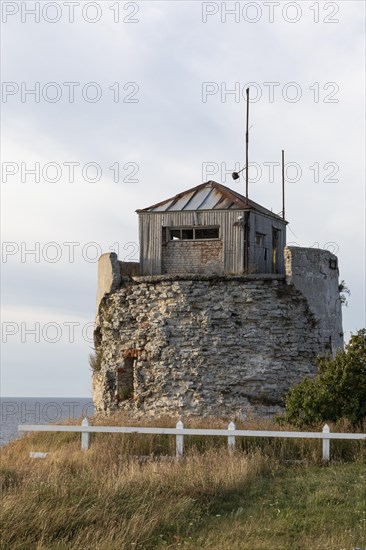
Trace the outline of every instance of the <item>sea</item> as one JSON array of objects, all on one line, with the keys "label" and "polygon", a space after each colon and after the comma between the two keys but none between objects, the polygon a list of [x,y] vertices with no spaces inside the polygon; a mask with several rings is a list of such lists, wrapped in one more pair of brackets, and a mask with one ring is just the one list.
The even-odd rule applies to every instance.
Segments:
[{"label": "sea", "polygon": [[18,432],[18,425],[23,424],[47,424],[58,423],[63,420],[70,419],[81,422],[82,418],[94,416],[94,406],[91,398],[40,398],[0,397],[0,404],[1,411],[0,424],[0,446],[5,444],[14,439],[21,437],[24,432]]}]

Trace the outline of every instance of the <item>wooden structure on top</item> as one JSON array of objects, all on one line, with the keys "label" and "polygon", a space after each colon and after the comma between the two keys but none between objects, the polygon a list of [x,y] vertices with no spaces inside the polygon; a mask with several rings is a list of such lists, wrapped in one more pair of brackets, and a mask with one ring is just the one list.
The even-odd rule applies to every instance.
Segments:
[{"label": "wooden structure on top", "polygon": [[264,274],[284,274],[284,249],[286,242],[286,221],[280,216],[224,186],[213,181],[209,181],[142,210],[137,210],[139,219],[140,261],[140,275],[182,274],[223,275],[239,275],[251,273]]}]

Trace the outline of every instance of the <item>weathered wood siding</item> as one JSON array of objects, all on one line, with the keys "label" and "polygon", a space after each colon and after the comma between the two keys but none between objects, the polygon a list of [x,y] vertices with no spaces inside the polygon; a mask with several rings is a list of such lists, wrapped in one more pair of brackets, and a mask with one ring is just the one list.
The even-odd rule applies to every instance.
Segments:
[{"label": "weathered wood siding", "polygon": [[[273,228],[279,230],[278,239],[278,260],[277,265],[279,274],[285,274],[284,257],[284,248],[286,244],[286,224],[280,221],[252,211],[249,220],[249,265],[258,273],[272,273],[272,248]],[[256,233],[264,234],[264,239],[263,246],[256,245]]]},{"label": "weathered wood siding", "polygon": [[[220,226],[220,236],[223,246],[223,272],[227,275],[238,275],[243,273],[244,267],[244,225],[235,225],[240,217],[244,218],[244,210],[233,209],[233,210],[181,211],[153,212],[139,213],[140,257],[141,275],[162,275],[162,227],[209,226]],[[279,273],[284,273],[283,252],[286,237],[285,232],[285,224],[267,216],[251,211],[249,218],[249,264],[252,271],[260,273],[272,273],[272,228],[274,227],[280,230],[279,237]],[[255,235],[257,231],[265,235],[265,247],[258,247],[255,243]]]}]

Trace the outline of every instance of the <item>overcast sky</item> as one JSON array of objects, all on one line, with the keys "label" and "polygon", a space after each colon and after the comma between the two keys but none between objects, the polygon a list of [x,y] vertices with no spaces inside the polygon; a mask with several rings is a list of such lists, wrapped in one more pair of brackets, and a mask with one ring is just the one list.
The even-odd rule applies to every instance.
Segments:
[{"label": "overcast sky", "polygon": [[245,88],[250,83],[250,124],[251,198],[278,213],[281,209],[280,165],[281,149],[286,149],[286,216],[288,220],[288,243],[327,248],[339,256],[340,276],[351,290],[348,308],[342,308],[346,336],[365,326],[365,241],[364,44],[365,5],[363,1],[313,2],[202,2],[197,1],[79,2],[2,2],[2,306],[2,344],[1,391],[3,396],[86,397],[91,396],[91,375],[88,364],[95,308],[98,254],[115,250],[121,260],[138,260],[136,211],[212,178],[244,193],[243,179],[234,182],[227,173],[244,164]]}]

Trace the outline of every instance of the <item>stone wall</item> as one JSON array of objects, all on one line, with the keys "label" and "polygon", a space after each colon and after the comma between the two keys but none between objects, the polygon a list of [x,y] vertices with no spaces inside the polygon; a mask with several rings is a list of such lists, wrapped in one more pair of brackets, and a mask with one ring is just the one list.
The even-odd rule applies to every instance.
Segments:
[{"label": "stone wall", "polygon": [[99,322],[98,312],[100,303],[103,297],[107,294],[115,291],[120,287],[124,279],[130,279],[134,276],[139,275],[140,264],[136,262],[125,262],[119,261],[116,253],[112,252],[110,253],[106,253],[100,256],[98,263],[98,284],[96,304],[96,323]]},{"label": "stone wall", "polygon": [[205,274],[213,274],[218,275],[223,274],[223,265],[222,252],[223,248],[222,241],[216,240],[199,241],[187,240],[183,241],[169,241],[164,244],[162,252],[162,272],[166,274],[182,274],[186,273]]},{"label": "stone wall", "polygon": [[[140,416],[167,415],[172,416],[185,415],[243,417],[247,414],[281,410],[283,396],[289,387],[304,377],[315,373],[317,355],[329,352],[329,341],[320,329],[319,320],[309,307],[307,299],[294,285],[287,283],[285,277],[248,275],[241,277],[176,276],[134,277],[133,281],[104,296],[99,307],[99,317],[95,333],[95,347],[102,357],[101,370],[93,375],[94,402],[97,411],[109,411],[120,408]],[[133,378],[133,395],[123,401],[117,396],[118,375],[124,367],[124,357],[135,356]]]},{"label": "stone wall", "polygon": [[[333,352],[344,345],[339,294],[337,257],[327,251],[289,247],[285,251],[287,277],[277,275],[213,276],[195,274],[146,277],[133,276],[138,272],[139,264],[125,265],[113,253],[104,255],[100,258],[97,315],[95,327],[95,347],[102,360],[100,370],[93,374],[93,398],[97,411],[125,410],[136,416],[167,415],[171,416],[186,415],[240,417],[253,413],[278,412],[283,405],[283,397],[289,387],[304,377],[315,373],[317,356]],[[188,243],[191,250],[192,244],[214,245],[196,248],[197,257],[203,265],[218,258],[220,242]],[[180,273],[191,269],[197,259],[186,257],[179,265]],[[170,243],[179,246],[186,243]]]},{"label": "stone wall", "polygon": [[285,268],[288,282],[294,285],[307,299],[310,309],[318,320],[319,330],[324,341],[328,340],[330,350],[334,354],[336,350],[343,347],[342,315],[339,288],[339,274],[337,257],[329,251],[315,248],[285,247]]},{"label": "stone wall", "polygon": [[113,292],[119,288],[121,284],[121,276],[118,258],[116,253],[112,252],[113,253],[106,253],[100,256],[98,263],[98,282],[96,304],[96,318],[98,321],[98,314],[100,302],[106,293]]}]

